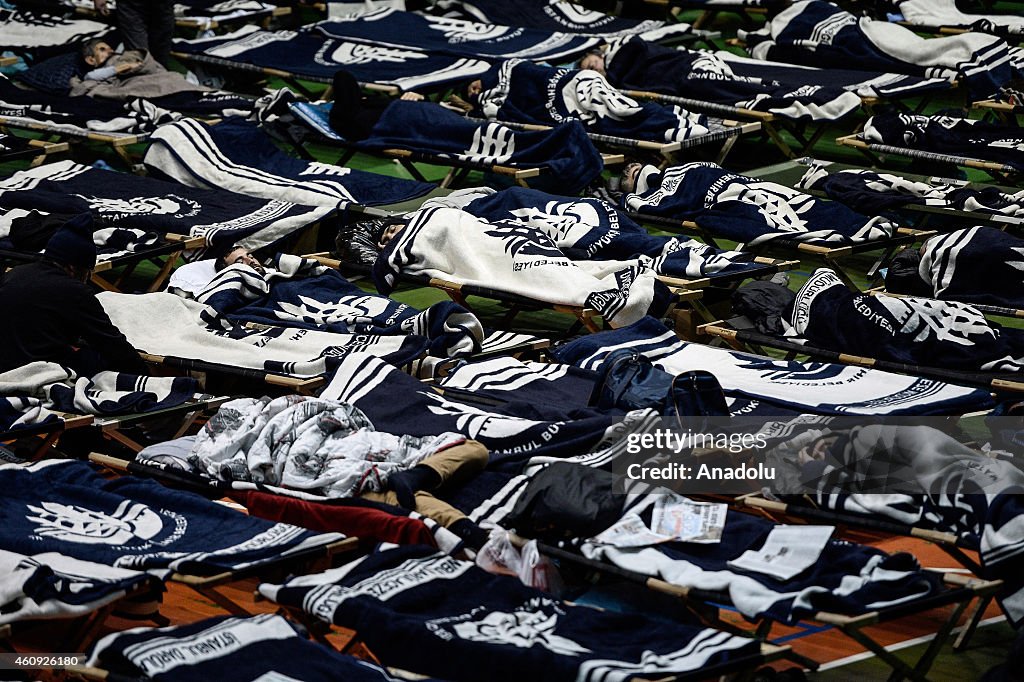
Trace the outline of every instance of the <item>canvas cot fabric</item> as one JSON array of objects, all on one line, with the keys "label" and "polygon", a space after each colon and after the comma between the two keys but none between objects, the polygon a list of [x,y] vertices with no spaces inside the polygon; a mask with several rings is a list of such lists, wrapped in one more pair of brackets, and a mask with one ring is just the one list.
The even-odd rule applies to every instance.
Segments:
[{"label": "canvas cot fabric", "polygon": [[203,679],[215,679],[227,682],[261,679],[268,680],[303,680],[309,682],[325,682],[341,679],[357,682],[387,682],[397,679],[372,663],[339,653],[323,645],[310,641],[296,631],[296,627],[281,615],[263,614],[248,618],[226,617],[209,618],[192,624],[163,628],[136,628],[106,635],[93,646],[87,664],[121,676],[169,682]]},{"label": "canvas cot fabric", "polygon": [[562,61],[581,55],[601,41],[597,38],[538,29],[504,26],[440,17],[427,16],[386,8],[370,11],[339,20],[328,20],[314,25],[313,30],[328,38],[340,39],[377,46],[413,50],[422,52],[490,60],[520,58],[541,61]]},{"label": "canvas cot fabric", "polygon": [[214,126],[190,119],[163,126],[153,136],[143,162],[151,169],[191,187],[224,189],[253,197],[327,208],[342,208],[352,203],[367,205],[396,203],[423,196],[436,187],[432,184],[391,177],[314,161],[306,161],[287,155],[274,144],[268,135],[251,122],[232,117]]},{"label": "canvas cot fabric", "polygon": [[945,116],[930,116],[891,113],[875,115],[866,122],[862,136],[868,142],[991,161],[1006,165],[1018,171],[1024,170],[1024,137],[1019,129],[970,119]]},{"label": "canvas cot fabric", "polygon": [[[263,200],[224,190],[215,185],[210,189],[196,189],[181,184],[87,167],[68,160],[18,172],[0,182],[0,208],[30,210],[35,209],[71,216],[90,211],[101,226],[120,226],[143,229],[160,235],[185,233],[188,237],[205,237],[208,246],[227,247],[237,243],[253,249],[272,244],[328,215],[332,211],[330,207],[296,204],[281,200]],[[201,257],[203,250],[198,250],[192,257]]]},{"label": "canvas cot fabric", "polygon": [[823,191],[832,199],[843,203],[858,211],[873,210],[885,210],[911,205],[919,205],[954,209],[962,211],[1015,217],[1024,216],[1024,191],[1011,193],[996,187],[973,188],[935,178],[912,180],[899,175],[863,169],[842,169],[833,172],[825,163],[812,163],[796,185],[798,189]]},{"label": "canvas cot fabric", "polygon": [[489,62],[478,59],[393,47],[387,47],[326,37],[318,32],[303,31],[263,31],[255,26],[247,26],[222,36],[174,41],[175,50],[266,68],[272,68],[322,80],[330,80],[339,69],[348,71],[361,82],[395,86],[407,90],[440,88],[478,76],[490,68]]},{"label": "canvas cot fabric", "polygon": [[870,217],[856,213],[842,204],[821,200],[787,186],[729,172],[714,163],[694,162],[660,171],[654,166],[647,166],[639,172],[635,192],[623,195],[624,208],[632,212],[682,220],[693,220],[710,233],[753,246],[776,240],[840,245],[887,239],[895,234],[896,226],[890,219],[880,216]]},{"label": "canvas cot fabric", "polygon": [[764,78],[737,75],[728,62],[712,52],[667,47],[638,38],[612,41],[605,56],[607,80],[617,88],[625,90],[639,90],[689,98],[770,113],[793,120],[838,120],[860,107],[860,97],[855,93],[836,86],[824,86],[811,83],[790,84]]},{"label": "canvas cot fabric", "polygon": [[487,119],[529,124],[552,125],[578,120],[591,132],[633,139],[661,142],[683,141],[709,133],[712,125],[704,114],[690,112],[676,105],[663,105],[651,102],[639,102],[612,87],[600,73],[585,69],[570,69],[541,66],[528,61],[506,60],[482,78],[483,83],[478,106]]},{"label": "canvas cot fabric", "polygon": [[149,412],[178,405],[193,397],[199,386],[192,377],[148,377],[110,371],[101,372],[91,377],[78,377],[74,371],[51,362],[38,361],[0,374],[0,412],[0,431],[7,431],[20,426],[43,422],[55,412],[92,415],[111,415]]},{"label": "canvas cot fabric", "polygon": [[810,414],[899,415],[959,414],[993,405],[991,396],[985,391],[929,379],[905,376],[877,370],[829,363],[782,361],[682,341],[659,321],[648,317],[626,328],[593,334],[562,345],[552,352],[556,360],[586,369],[599,369],[605,357],[617,348],[631,348],[651,359],[655,365],[673,374],[710,367],[728,396],[746,398],[773,406],[800,410]]},{"label": "canvas cot fabric", "polygon": [[603,168],[603,158],[587,135],[584,126],[574,120],[564,122],[547,131],[518,130],[499,122],[471,120],[434,104],[398,100],[389,104],[367,137],[356,144],[357,148],[371,150],[405,149],[446,159],[484,164],[507,165],[522,169],[539,168],[549,171],[549,181],[571,193],[579,192],[599,176]]},{"label": "canvas cot fabric", "polygon": [[690,34],[691,26],[683,22],[668,23],[663,21],[630,19],[611,15],[589,9],[577,3],[564,0],[435,0],[429,9],[430,13],[476,22],[592,36],[608,39],[636,35],[648,40],[662,40],[678,38]]},{"label": "canvas cot fabric", "polygon": [[452,301],[439,302],[422,311],[378,295],[368,294],[342,276],[339,272],[320,265],[314,261],[286,254],[276,254],[270,266],[262,273],[243,263],[233,264],[217,273],[195,296],[195,300],[214,309],[218,315],[237,323],[254,323],[343,333],[426,336],[431,342],[427,352],[438,357],[458,357],[481,351],[485,333],[477,317]]},{"label": "canvas cot fabric", "polygon": [[195,494],[172,490],[155,482],[128,476],[112,480],[103,479],[91,464],[72,460],[47,460],[32,465],[0,465],[0,481],[8,492],[0,505],[3,529],[0,533],[0,549],[21,553],[55,552],[79,560],[143,571],[162,579],[174,571],[197,574],[212,574],[255,566],[340,540],[344,537],[335,533],[316,534],[296,527],[256,519],[219,505]]},{"label": "canvas cot fabric", "polygon": [[489,223],[514,223],[541,231],[548,236],[557,248],[573,260],[626,260],[647,257],[653,259],[650,266],[658,274],[684,278],[737,273],[756,266],[751,255],[735,251],[718,250],[692,239],[654,236],[612,205],[599,199],[558,196],[526,188],[509,188],[473,199],[463,207],[465,211]]},{"label": "canvas cot fabric", "polygon": [[1020,330],[1004,327],[986,319],[980,311],[966,304],[925,298],[876,296],[852,292],[832,270],[823,268],[814,272],[797,293],[791,320],[795,334],[816,346],[857,355],[922,366],[935,366],[941,357],[941,367],[947,369],[1012,373],[1021,372],[1024,352],[1024,336]]},{"label": "canvas cot fabric", "polygon": [[1024,62],[1024,53],[1018,48],[1012,48],[995,36],[973,33],[924,39],[907,28],[887,22],[858,17],[825,0],[802,0],[779,13],[764,28],[751,32],[739,31],[739,36],[746,40],[754,58],[823,67],[859,68],[962,81],[971,99],[982,99],[993,95],[1019,75]]},{"label": "canvas cot fabric", "polygon": [[667,304],[667,288],[656,280],[654,271],[644,261],[573,261],[566,257],[545,233],[529,227],[482,221],[461,210],[445,207],[426,206],[416,212],[405,227],[386,245],[373,267],[373,281],[381,293],[387,295],[398,285],[402,274],[416,274],[524,297],[534,301],[592,308],[612,326],[626,325],[642,317],[651,309],[663,310]]},{"label": "canvas cot fabric", "polygon": [[262,584],[259,591],[278,603],[298,607],[318,619],[358,630],[383,663],[452,680],[477,680],[481,673],[494,680],[519,680],[524,674],[538,680],[621,681],[643,674],[651,675],[690,672],[759,652],[757,641],[710,629],[570,605],[522,584],[515,577],[490,575],[472,564],[421,548],[387,548],[351,564],[306,578],[298,578],[281,585]]},{"label": "canvas cot fabric", "polygon": [[362,350],[376,353],[384,360],[403,365],[421,357],[431,343],[425,337],[413,335],[387,336],[372,334],[343,334],[317,330],[270,327],[255,329],[221,319],[208,306],[168,293],[154,293],[135,295],[102,292],[97,297],[113,323],[138,351],[156,355],[216,364],[229,369],[249,369],[304,378],[323,376],[331,373],[344,355]]},{"label": "canvas cot fabric", "polygon": [[67,17],[33,8],[13,8],[7,6],[0,8],[0,48],[23,48],[62,47],[68,44],[103,36],[111,30],[109,25],[85,18]]}]

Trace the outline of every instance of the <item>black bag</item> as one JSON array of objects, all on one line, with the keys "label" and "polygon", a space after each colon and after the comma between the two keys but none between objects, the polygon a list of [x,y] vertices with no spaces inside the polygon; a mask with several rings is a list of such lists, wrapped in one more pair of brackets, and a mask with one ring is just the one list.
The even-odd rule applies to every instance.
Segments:
[{"label": "black bag", "polygon": [[542,540],[558,540],[571,537],[587,538],[598,534],[618,521],[623,513],[624,495],[613,493],[613,476],[610,472],[567,462],[555,462],[534,476],[517,501],[505,524],[525,536]]}]

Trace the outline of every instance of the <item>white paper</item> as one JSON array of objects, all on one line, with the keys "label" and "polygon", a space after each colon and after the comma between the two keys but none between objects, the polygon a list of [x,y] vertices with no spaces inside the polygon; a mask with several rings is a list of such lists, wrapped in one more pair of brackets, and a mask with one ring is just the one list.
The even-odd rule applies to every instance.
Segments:
[{"label": "white paper", "polygon": [[706,544],[720,543],[725,524],[728,506],[723,503],[711,503],[695,502],[676,495],[662,495],[657,501],[652,512],[652,527],[656,534],[667,536],[679,541]]},{"label": "white paper", "polygon": [[648,529],[641,518],[636,513],[627,513],[618,522],[591,539],[593,542],[611,545],[622,548],[641,547],[669,541],[674,538],[657,534]]},{"label": "white paper", "polygon": [[772,576],[784,580],[790,579],[814,564],[829,541],[834,531],[834,526],[806,526],[778,526],[769,533],[762,548],[758,551],[748,550],[735,560],[728,562],[729,566]]}]

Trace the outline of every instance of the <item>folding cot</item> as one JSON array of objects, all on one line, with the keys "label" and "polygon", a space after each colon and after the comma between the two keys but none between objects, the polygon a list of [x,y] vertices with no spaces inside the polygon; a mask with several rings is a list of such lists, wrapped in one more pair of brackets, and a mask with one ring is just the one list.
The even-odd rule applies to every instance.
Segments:
[{"label": "folding cot", "polygon": [[[906,202],[894,209],[912,219],[915,229],[932,229],[945,232],[952,225],[988,225],[999,229],[1020,230],[1024,225],[1024,218],[993,212],[963,210],[947,206],[937,206],[925,202],[913,203],[913,197],[908,196]],[[795,187],[812,195],[842,201],[839,197],[829,197],[826,191],[814,187],[808,188],[803,181],[811,167],[820,167],[827,173],[840,173],[844,171],[865,171],[869,169],[850,164],[820,160],[809,156],[748,171],[748,175]],[[893,173],[906,181],[944,185],[981,191],[991,187],[1007,193],[1016,193],[1017,189],[939,177],[903,172]]]},{"label": "folding cot", "polygon": [[[223,586],[247,578],[293,572],[355,549],[358,539],[335,533],[314,533],[291,526],[253,519],[196,495],[170,490],[153,481],[128,477],[106,482],[91,464],[69,460],[49,460],[29,466],[5,465],[0,474],[13,487],[4,502],[8,519],[14,515],[23,521],[5,524],[0,540],[0,546],[7,551],[59,551],[72,558],[139,571],[163,581],[181,584],[199,593],[233,615],[250,615],[246,608],[218,591]],[[167,548],[180,546],[188,549],[178,554]],[[78,539],[83,536],[93,538],[89,543]],[[154,538],[163,544],[150,544]],[[210,523],[219,530],[214,534]]]},{"label": "folding cot", "polygon": [[0,442],[9,444],[22,438],[33,437],[37,438],[38,442],[31,455],[33,459],[41,457],[45,453],[56,443],[65,431],[86,427],[92,424],[94,418],[90,415],[77,415],[63,414],[48,421],[22,426],[15,429],[0,432]]},{"label": "folding cot", "polygon": [[[924,682],[935,659],[972,601],[978,599],[971,618],[980,620],[980,615],[1002,585],[1001,581],[974,579],[955,573],[942,573],[941,577],[947,588],[936,594],[914,599],[906,603],[879,607],[862,614],[850,615],[828,611],[819,611],[799,622],[814,627],[834,628],[867,649],[893,670],[892,677],[898,679],[903,677]],[[652,591],[690,604],[710,626],[740,632],[744,630],[721,618],[723,612],[735,607],[727,591],[708,590],[685,584],[680,585],[601,561],[586,558],[579,553],[544,543],[537,543],[542,555],[604,575],[643,585]],[[872,637],[866,628],[920,614],[933,609],[949,606],[954,607],[935,633],[928,646],[916,661],[908,663]],[[776,623],[770,616],[757,619],[753,636],[771,645],[771,632]],[[820,666],[818,662],[790,651],[781,655],[815,671]],[[957,648],[961,648],[969,629],[965,628],[957,638]]]},{"label": "folding cot", "polygon": [[787,361],[801,355],[834,363],[865,367],[914,376],[933,378],[962,385],[987,387],[997,394],[1024,392],[1024,381],[1014,374],[994,372],[951,370],[936,366],[923,366],[854,355],[838,351],[814,346],[808,343],[800,343],[746,329],[734,328],[724,321],[698,326],[698,333],[712,336],[720,339],[739,350],[748,350],[763,356],[767,355],[763,349],[769,348],[785,352]]},{"label": "folding cot", "polygon": [[129,147],[144,142],[148,137],[148,133],[137,134],[93,131],[66,124],[47,124],[27,117],[9,116],[0,116],[0,130],[20,130],[42,134],[40,140],[54,144],[71,144],[92,142],[108,146],[130,167],[134,164]]},{"label": "folding cot", "polygon": [[41,140],[26,140],[16,136],[0,132],[0,163],[4,163],[21,160],[30,160],[30,167],[35,167],[45,162],[49,155],[62,153],[69,151],[69,145],[65,143],[46,142]]},{"label": "folding cot", "polygon": [[1019,104],[997,100],[983,100],[972,103],[972,109],[982,111],[986,120],[995,120],[1011,126],[1019,126],[1022,119],[1020,117],[1024,112],[1024,107]]},{"label": "folding cot", "polygon": [[[175,24],[178,28],[200,32],[227,28],[241,23],[248,24],[259,24],[266,27],[274,20],[292,14],[292,7],[265,3],[258,3],[263,7],[255,8],[235,9],[221,13],[204,9],[203,5],[211,5],[217,3],[194,1],[178,5],[175,15]],[[73,10],[75,15],[103,22],[111,21],[109,17],[104,17],[97,12],[92,2],[85,0],[15,0],[18,6],[33,8],[59,13]]]},{"label": "folding cot", "polygon": [[950,164],[970,169],[983,170],[999,182],[1013,183],[1021,172],[1009,165],[976,158],[932,152],[909,148],[866,141],[862,132],[858,134],[843,136],[836,139],[837,144],[858,150],[875,166],[886,166],[887,155],[894,155],[910,159],[942,164]]},{"label": "folding cot", "polygon": [[[694,680],[752,668],[779,657],[787,648],[756,644],[753,640],[680,623],[658,621],[658,635],[647,634],[650,621],[640,614],[620,614],[564,603],[536,589],[524,586],[513,577],[490,575],[466,562],[433,554],[424,548],[411,547],[380,550],[359,563],[347,565],[348,581],[339,570],[278,585],[261,584],[260,594],[304,620],[331,623],[355,629],[382,663],[451,679],[477,679],[482,671],[491,679],[512,680],[527,675],[539,679],[600,679],[605,675],[673,680]],[[324,605],[320,598],[301,599],[305,593],[346,595],[352,586],[370,586],[399,568],[412,582],[399,591],[361,599],[360,609],[348,610],[350,600],[340,599],[337,609]],[[473,615],[439,618],[433,627],[459,627],[441,639],[426,628],[410,625],[430,619],[431,615],[465,607],[469,600],[475,601]],[[615,634],[614,654],[604,652],[589,630],[594,626]],[[445,587],[451,588],[448,594],[459,594],[458,600],[444,599],[436,609],[422,596]],[[515,618],[517,634],[494,630],[488,623]],[[637,638],[643,636],[642,650],[655,652],[655,656],[632,662]],[[581,623],[572,630],[575,640],[586,641],[586,646],[560,634],[562,624]],[[659,638],[670,637],[678,651],[657,655],[666,648]],[[542,641],[524,650],[524,643]],[[459,660],[458,671],[449,661]]]}]

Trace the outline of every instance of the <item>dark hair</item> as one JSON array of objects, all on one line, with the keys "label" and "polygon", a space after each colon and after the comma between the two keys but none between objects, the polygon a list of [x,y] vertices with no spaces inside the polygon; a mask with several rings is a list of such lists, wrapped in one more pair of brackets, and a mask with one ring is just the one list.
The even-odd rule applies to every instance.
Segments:
[{"label": "dark hair", "polygon": [[579,59],[574,62],[574,67],[578,69],[582,67],[582,62],[587,56],[594,55],[602,57],[604,60],[605,52],[600,48],[591,48],[584,53]]},{"label": "dark hair", "polygon": [[83,61],[88,57],[93,56],[95,49],[98,44],[106,42],[106,40],[101,38],[95,38],[85,41],[81,46],[80,51],[80,55]]},{"label": "dark hair", "polygon": [[214,267],[216,273],[228,267],[229,264],[226,259],[229,254],[238,249],[243,247],[237,244],[232,246],[228,249],[217,255],[214,261]]}]

